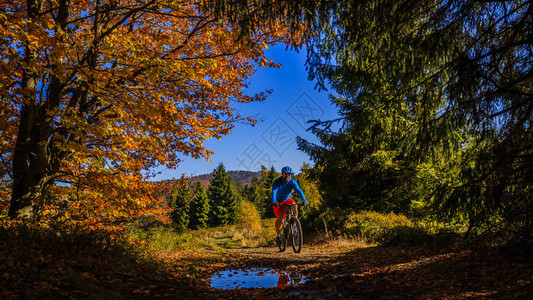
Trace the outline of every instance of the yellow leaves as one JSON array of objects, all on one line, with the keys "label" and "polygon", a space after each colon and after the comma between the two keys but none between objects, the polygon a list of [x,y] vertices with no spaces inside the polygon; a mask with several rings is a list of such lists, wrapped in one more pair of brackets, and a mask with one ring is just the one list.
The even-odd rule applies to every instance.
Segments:
[{"label": "yellow leaves", "polygon": [[261,57],[263,58],[259,61],[258,65],[260,66],[264,66],[264,67],[268,66],[268,62],[266,58],[267,57]]},{"label": "yellow leaves", "polygon": [[280,68],[281,66],[282,65],[278,63],[274,63],[274,62],[272,59],[268,60],[267,58],[263,56],[259,62],[258,61],[258,66],[263,67],[267,67]]}]

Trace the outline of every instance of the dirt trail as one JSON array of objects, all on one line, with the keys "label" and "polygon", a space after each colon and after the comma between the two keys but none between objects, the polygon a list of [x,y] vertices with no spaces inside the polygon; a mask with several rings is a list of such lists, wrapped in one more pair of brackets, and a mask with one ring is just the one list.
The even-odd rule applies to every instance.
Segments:
[{"label": "dirt trail", "polygon": [[327,247],[307,246],[299,254],[293,253],[291,248],[280,254],[275,247],[230,250],[224,261],[213,264],[201,272],[202,278],[208,278],[218,271],[226,269],[240,269],[264,267],[282,271],[297,271],[309,277],[309,281],[297,287],[288,287],[284,289],[268,288],[222,290],[209,287],[209,281],[199,281],[198,286],[205,298],[241,299],[245,298],[276,299],[403,299],[407,298],[424,299],[445,299],[476,298],[519,299],[530,298],[533,294],[533,262],[529,259],[513,256],[501,249],[485,248],[470,250],[455,250],[435,248],[411,247],[375,247],[352,249],[336,252]]}]

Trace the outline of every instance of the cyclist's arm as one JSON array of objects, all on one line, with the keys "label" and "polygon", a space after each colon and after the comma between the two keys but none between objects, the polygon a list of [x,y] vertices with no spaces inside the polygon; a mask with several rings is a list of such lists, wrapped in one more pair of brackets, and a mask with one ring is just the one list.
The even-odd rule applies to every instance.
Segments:
[{"label": "cyclist's arm", "polygon": [[272,197],[271,199],[273,204],[277,203],[276,197],[278,188],[280,188],[276,185],[275,181],[272,186]]},{"label": "cyclist's arm", "polygon": [[300,188],[297,182],[294,179],[294,189],[304,204],[308,203],[303,192]]}]

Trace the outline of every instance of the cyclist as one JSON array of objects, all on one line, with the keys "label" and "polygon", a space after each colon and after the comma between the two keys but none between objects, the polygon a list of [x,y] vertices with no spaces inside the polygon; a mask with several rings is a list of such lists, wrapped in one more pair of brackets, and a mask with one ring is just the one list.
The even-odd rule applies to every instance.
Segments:
[{"label": "cyclist", "polygon": [[[280,234],[282,227],[282,221],[285,215],[283,208],[280,208],[280,204],[292,204],[297,203],[290,197],[293,190],[297,192],[298,196],[302,199],[304,206],[308,203],[302,191],[295,180],[291,178],[294,173],[289,166],[282,167],[282,176],[274,180],[272,186],[272,196],[273,208],[275,216],[276,216],[275,227],[277,235],[276,241],[278,244],[281,243]],[[296,206],[293,206],[292,208],[295,215],[298,216],[298,211]]]}]

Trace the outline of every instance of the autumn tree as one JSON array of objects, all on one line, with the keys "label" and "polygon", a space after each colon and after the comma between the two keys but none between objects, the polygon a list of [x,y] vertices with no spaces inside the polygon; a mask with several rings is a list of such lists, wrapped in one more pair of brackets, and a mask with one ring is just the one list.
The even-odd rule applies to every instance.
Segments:
[{"label": "autumn tree", "polygon": [[269,66],[263,55],[265,45],[281,40],[283,32],[277,26],[260,29],[253,34],[243,35],[238,27],[203,10],[194,1],[66,1],[17,0],[1,2],[0,23],[0,118],[1,158],[0,177],[8,174],[13,178],[9,214],[12,218],[37,218],[45,205],[49,188],[58,182],[66,183],[78,197],[67,199],[83,215],[105,214],[109,205],[124,214],[133,207],[141,207],[152,200],[149,186],[141,187],[153,167],[162,166],[173,168],[179,164],[181,155],[208,158],[211,152],[202,145],[207,138],[219,138],[230,132],[235,122],[252,122],[236,113],[231,104],[264,100],[266,94],[248,95],[244,93],[245,81],[254,71],[256,65]]},{"label": "autumn tree", "polygon": [[194,196],[191,203],[189,213],[189,228],[194,229],[199,229],[208,227],[209,223],[209,213],[211,209],[207,192],[201,183],[202,182],[197,182],[193,192]]},{"label": "autumn tree", "polygon": [[238,211],[236,215],[236,223],[237,227],[241,229],[250,238],[254,233],[258,234],[262,233],[261,217],[259,212],[254,204],[244,199],[239,205]]}]

